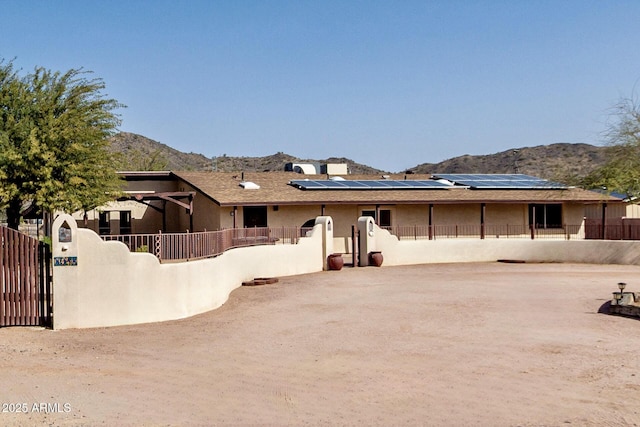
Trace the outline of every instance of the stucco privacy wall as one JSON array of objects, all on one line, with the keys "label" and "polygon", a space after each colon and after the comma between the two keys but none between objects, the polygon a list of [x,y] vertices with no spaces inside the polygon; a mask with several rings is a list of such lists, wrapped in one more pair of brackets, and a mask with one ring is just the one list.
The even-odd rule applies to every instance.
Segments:
[{"label": "stucco privacy wall", "polygon": [[[358,222],[360,237],[360,253],[367,254],[372,251],[381,251],[384,258],[383,266],[434,263],[477,262],[491,262],[503,259],[533,262],[573,262],[580,263],[640,265],[640,242],[636,241],[571,240],[489,239],[474,239],[406,240],[400,241],[387,231],[377,227],[371,218],[361,217]],[[367,256],[360,256],[362,266],[368,264]]]},{"label": "stucco privacy wall", "polygon": [[105,242],[91,230],[78,228],[75,220],[70,215],[60,215],[53,223],[54,291],[54,329],[113,326],[162,321],[187,317],[217,308],[227,300],[230,293],[244,282],[259,277],[277,277],[321,271],[326,263],[326,254],[333,252],[330,243],[323,247],[323,242],[333,242],[330,217],[318,217],[313,231],[296,245],[271,245],[232,249],[215,258],[186,262],[161,264],[154,255],[146,253],[130,253],[125,245],[116,241]]}]

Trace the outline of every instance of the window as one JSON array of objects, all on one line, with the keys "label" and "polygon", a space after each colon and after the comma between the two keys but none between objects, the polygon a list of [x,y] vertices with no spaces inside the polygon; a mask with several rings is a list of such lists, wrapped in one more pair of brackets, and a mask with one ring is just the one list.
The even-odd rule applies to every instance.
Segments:
[{"label": "window", "polygon": [[379,211],[380,216],[378,225],[381,227],[390,227],[391,225],[391,211],[386,209],[383,209]]},{"label": "window", "polygon": [[529,225],[535,225],[536,228],[562,228],[562,204],[529,204]]},{"label": "window", "polygon": [[131,212],[129,211],[121,211],[119,212],[120,216],[120,234],[131,234],[132,231],[131,226]]},{"label": "window", "polygon": [[99,215],[99,222],[98,226],[100,235],[106,235],[110,234],[110,212],[106,211],[108,212],[100,212]]},{"label": "window", "polygon": [[375,222],[376,216],[376,211],[374,210],[363,210],[361,216],[370,217],[374,219]]},{"label": "window", "polygon": [[378,226],[383,227],[391,227],[391,210],[387,209],[379,209],[379,219],[376,218],[376,210],[363,210],[361,216],[367,216],[372,217]]},{"label": "window", "polygon": [[246,206],[243,208],[244,218],[244,227],[267,227],[267,206]]}]

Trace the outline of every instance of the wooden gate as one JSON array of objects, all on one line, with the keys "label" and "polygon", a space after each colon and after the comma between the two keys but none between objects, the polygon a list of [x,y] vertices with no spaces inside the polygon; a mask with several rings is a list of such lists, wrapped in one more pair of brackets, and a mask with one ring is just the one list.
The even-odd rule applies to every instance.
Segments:
[{"label": "wooden gate", "polygon": [[52,304],[50,251],[49,246],[30,236],[12,229],[0,226],[0,326],[51,326]]}]

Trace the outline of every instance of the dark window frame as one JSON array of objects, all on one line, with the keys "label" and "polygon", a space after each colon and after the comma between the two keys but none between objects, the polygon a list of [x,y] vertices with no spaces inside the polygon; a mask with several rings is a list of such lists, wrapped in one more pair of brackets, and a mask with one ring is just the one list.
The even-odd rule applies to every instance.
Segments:
[{"label": "dark window frame", "polygon": [[247,228],[259,227],[258,228],[268,227],[268,210],[266,205],[264,206],[247,206],[243,207],[243,226]]},{"label": "dark window frame", "polygon": [[98,223],[98,227],[99,235],[107,235],[111,234],[110,225],[110,211],[105,211],[103,212],[99,212]]},{"label": "dark window frame", "polygon": [[[546,229],[554,229],[563,228],[563,205],[559,203],[549,204],[537,204],[531,203],[528,207],[529,226],[535,225],[535,228]],[[534,216],[534,207],[535,209],[535,219]]]},{"label": "dark window frame", "polygon": [[132,230],[132,220],[131,211],[120,211],[119,214],[120,223],[119,224],[120,230],[120,234],[131,234]]}]

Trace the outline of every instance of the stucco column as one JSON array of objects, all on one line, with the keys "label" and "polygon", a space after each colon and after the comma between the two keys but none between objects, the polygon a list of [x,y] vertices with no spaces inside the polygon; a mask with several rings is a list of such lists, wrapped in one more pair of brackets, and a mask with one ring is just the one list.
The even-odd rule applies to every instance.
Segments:
[{"label": "stucco column", "polygon": [[333,253],[334,249],[333,244],[333,219],[329,216],[321,216],[316,218],[315,224],[318,225],[318,224],[322,225],[322,246],[323,266],[323,270],[328,270],[328,256]]},{"label": "stucco column", "polygon": [[78,295],[68,290],[77,287],[79,280],[78,266],[79,262],[79,234],[76,221],[72,216],[65,214],[61,214],[54,221],[52,227],[53,285],[53,291],[54,295],[53,302],[53,328],[56,329],[58,322],[55,320],[63,320],[70,313],[76,313],[78,304]]},{"label": "stucco column", "polygon": [[369,266],[369,252],[376,250],[375,237],[376,227],[373,218],[366,216],[358,218],[359,244],[359,266]]}]

